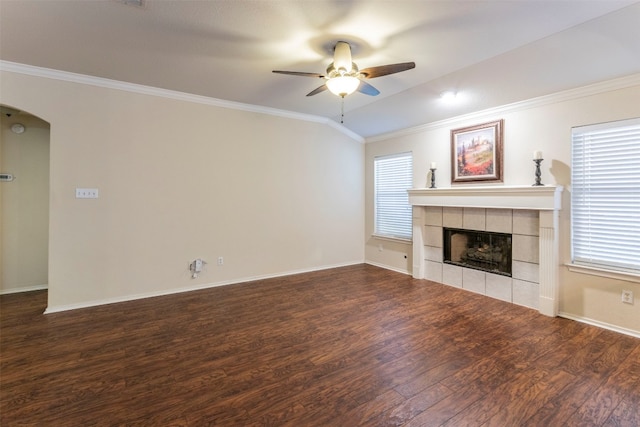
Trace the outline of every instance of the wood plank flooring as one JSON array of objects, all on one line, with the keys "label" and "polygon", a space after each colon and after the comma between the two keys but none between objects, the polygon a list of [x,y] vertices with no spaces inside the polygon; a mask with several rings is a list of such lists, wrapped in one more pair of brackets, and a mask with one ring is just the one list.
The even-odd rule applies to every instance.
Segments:
[{"label": "wood plank flooring", "polygon": [[640,426],[640,339],[564,319],[545,317],[533,310],[367,265],[360,265],[47,315],[42,314],[47,302],[45,291],[0,296],[0,425],[5,426],[523,426]]}]

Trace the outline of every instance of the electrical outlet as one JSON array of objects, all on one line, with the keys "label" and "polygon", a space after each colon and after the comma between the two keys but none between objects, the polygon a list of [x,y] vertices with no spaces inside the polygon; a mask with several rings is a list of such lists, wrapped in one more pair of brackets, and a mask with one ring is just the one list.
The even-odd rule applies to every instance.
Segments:
[{"label": "electrical outlet", "polygon": [[624,290],[622,291],[621,300],[622,302],[628,304],[633,304],[634,299],[633,296],[633,291],[629,290]]},{"label": "electrical outlet", "polygon": [[224,263],[224,258],[222,257],[218,257],[217,262],[218,265],[223,265]]}]

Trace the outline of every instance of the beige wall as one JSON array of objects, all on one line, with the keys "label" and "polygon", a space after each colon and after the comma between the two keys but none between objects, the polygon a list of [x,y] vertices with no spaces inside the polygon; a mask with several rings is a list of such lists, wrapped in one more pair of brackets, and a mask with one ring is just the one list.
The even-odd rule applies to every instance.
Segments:
[{"label": "beige wall", "polygon": [[[366,146],[323,124],[27,75],[3,71],[0,76],[0,102],[32,113],[51,123],[51,148],[49,242],[49,311],[210,286],[358,262],[368,262],[408,273],[412,264],[410,244],[373,238],[373,160],[374,156],[412,150],[414,157],[414,187],[426,187],[428,163],[438,162],[437,186],[450,186],[449,129],[505,118],[505,185],[530,185],[533,181],[532,150],[544,151],[543,183],[566,185],[565,208],[561,214],[561,262],[569,262],[570,129],[574,126],[640,116],[640,85],[636,83],[624,88],[605,90],[579,96],[556,96],[545,102],[501,108],[500,112],[478,113],[370,142]],[[640,284],[575,273],[561,267],[560,310],[564,315],[640,333]],[[200,278],[191,280],[187,264],[198,256],[209,262]],[[75,187],[99,187],[99,200],[79,200],[74,197]],[[634,291],[637,303],[628,306],[619,302],[622,288]],[[215,265],[218,256],[224,256],[224,266]]]},{"label": "beige wall", "polygon": [[[503,107],[497,112],[477,113],[470,117],[462,117],[442,123],[427,125],[414,131],[369,141],[366,145],[365,160],[366,185],[365,194],[366,215],[365,224],[365,258],[368,262],[411,273],[411,244],[393,243],[372,237],[373,227],[373,160],[375,156],[412,150],[414,158],[414,186],[421,189],[427,186],[427,173],[430,162],[435,161],[438,165],[436,186],[451,187],[450,130],[501,118],[505,119],[504,138],[504,185],[531,185],[534,181],[533,150],[542,150],[545,159],[542,165],[542,183],[566,186],[561,214],[561,263],[570,263],[570,136],[572,127],[594,123],[640,117],[640,88],[639,77],[634,79],[624,79],[622,84],[610,83],[615,89],[607,89],[608,85],[602,84],[599,90],[588,88],[551,96],[544,99]],[[560,310],[563,315],[606,326],[640,333],[640,283],[574,273],[562,266],[560,281]],[[636,301],[634,305],[622,304],[620,300],[622,289],[633,290]]]},{"label": "beige wall", "polygon": [[[51,124],[51,178],[49,277],[49,311],[152,295],[355,263],[363,262],[364,198],[363,144],[325,124],[214,106],[4,71],[1,76],[0,101],[44,118]],[[191,279],[187,264],[197,257],[209,262],[198,279]],[[75,199],[75,187],[99,188],[98,200]],[[224,257],[224,265],[217,265],[217,257]]]},{"label": "beige wall", "polygon": [[[9,182],[0,182],[0,293],[46,288],[48,281],[48,228],[49,184],[49,124],[32,116],[17,113],[10,116],[0,115],[0,170],[4,173],[10,173],[16,176],[16,180]],[[23,134],[13,133],[10,129],[15,122],[22,124],[27,128]]]}]

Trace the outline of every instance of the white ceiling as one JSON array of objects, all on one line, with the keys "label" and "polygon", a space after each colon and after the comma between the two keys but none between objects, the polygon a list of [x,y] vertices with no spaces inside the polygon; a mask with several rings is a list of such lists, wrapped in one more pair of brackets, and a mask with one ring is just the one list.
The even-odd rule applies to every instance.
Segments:
[{"label": "white ceiling", "polygon": [[[215,98],[340,120],[340,99],[327,91],[308,98],[306,94],[323,83],[321,79],[273,74],[272,69],[323,73],[332,58],[331,46],[340,39],[353,44],[353,59],[360,68],[410,61],[417,63],[413,70],[369,80],[381,93],[374,98],[357,92],[345,99],[344,126],[366,138],[463,114],[640,72],[640,1],[598,0],[423,1],[417,0],[219,0],[215,1],[165,0],[143,0],[142,8],[113,0],[0,0],[0,60],[129,82]],[[448,89],[460,93],[456,104],[445,104],[438,96]]]}]

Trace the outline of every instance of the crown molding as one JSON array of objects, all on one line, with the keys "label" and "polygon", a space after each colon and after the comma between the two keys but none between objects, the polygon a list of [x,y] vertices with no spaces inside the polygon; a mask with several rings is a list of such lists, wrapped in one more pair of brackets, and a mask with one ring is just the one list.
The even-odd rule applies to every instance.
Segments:
[{"label": "crown molding", "polygon": [[361,143],[376,142],[423,132],[443,127],[456,126],[467,121],[478,120],[501,114],[523,110],[624,88],[640,84],[640,73],[539,97],[504,105],[417,126],[386,134],[365,138],[332,120],[324,117],[225,100],[182,92],[92,76],[0,60],[0,71],[4,71],[112,89],[194,103],[255,113],[264,114],[297,120],[325,124],[354,140]]},{"label": "crown molding", "polygon": [[426,124],[368,138],[366,138],[366,143],[382,141],[390,139],[419,133],[444,127],[454,127],[473,120],[484,120],[499,115],[528,109],[580,98],[614,90],[622,89],[633,86],[640,85],[640,73],[623,77],[563,91],[526,100],[478,111]]},{"label": "crown molding", "polygon": [[169,99],[255,113],[264,114],[286,118],[328,125],[334,129],[361,143],[366,142],[363,137],[340,125],[329,118],[243,103],[236,102],[154,87],[80,74],[18,63],[0,60],[0,70],[20,74],[106,88],[159,97]]}]

